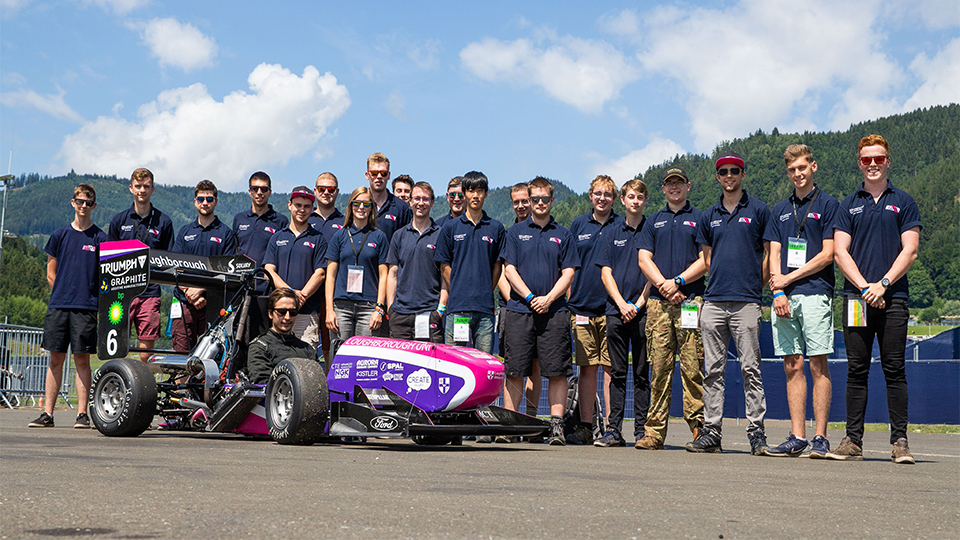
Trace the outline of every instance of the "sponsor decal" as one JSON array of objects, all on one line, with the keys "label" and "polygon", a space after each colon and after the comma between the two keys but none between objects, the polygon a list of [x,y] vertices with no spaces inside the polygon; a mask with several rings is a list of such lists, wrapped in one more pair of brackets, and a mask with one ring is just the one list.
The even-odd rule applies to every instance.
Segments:
[{"label": "sponsor decal", "polygon": [[549,241],[557,244],[560,245],[562,241],[561,240],[561,239],[555,237],[551,237],[550,236]]},{"label": "sponsor decal", "polygon": [[377,244],[373,242],[368,242],[367,245],[368,247],[375,248],[377,247]]},{"label": "sponsor decal", "polygon": [[457,234],[455,235],[454,236],[454,241],[462,241],[464,240],[466,235],[464,234]]},{"label": "sponsor decal", "polygon": [[311,249],[315,248],[315,244],[311,242],[307,241],[304,241],[303,244],[304,245]]},{"label": "sponsor decal", "polygon": [[822,219],[821,218],[821,214],[813,212],[811,212],[807,214],[808,219],[809,218],[812,218],[818,220]]},{"label": "sponsor decal", "polygon": [[613,244],[618,247],[623,247],[627,244],[627,239],[625,239],[615,240],[617,239],[613,240]]},{"label": "sponsor decal", "polygon": [[580,241],[587,240],[591,238],[593,234],[589,233],[587,234],[579,234],[577,240]]},{"label": "sponsor decal", "polygon": [[683,224],[691,227],[696,228],[697,225],[696,222],[687,220],[688,221],[683,221]]},{"label": "sponsor decal", "polygon": [[752,218],[744,217],[740,217],[737,222],[751,224],[752,222]]},{"label": "sponsor decal", "polygon": [[279,246],[286,246],[288,242],[289,241],[285,239],[283,240],[279,240],[279,238],[276,242],[276,245]]},{"label": "sponsor decal", "polygon": [[408,394],[415,390],[419,391],[428,389],[432,382],[431,376],[429,374],[425,369],[422,368],[408,375],[406,381]]},{"label": "sponsor decal", "polygon": [[854,215],[860,214],[863,210],[863,206],[858,206],[860,207],[855,207],[851,208],[848,210],[849,214]]},{"label": "sponsor decal", "polygon": [[385,432],[394,431],[398,428],[399,424],[395,418],[388,416],[376,416],[371,420],[370,425],[374,430]]},{"label": "sponsor decal", "polygon": [[779,216],[779,221],[783,222],[786,221],[792,217],[792,213],[786,213]]},{"label": "sponsor decal", "polygon": [[80,247],[83,251],[96,252],[96,247],[93,245],[84,245]]},{"label": "sponsor decal", "polygon": [[898,213],[900,212],[900,208],[896,206],[892,205],[886,205],[884,209],[887,210],[894,211],[892,212]]},{"label": "sponsor decal", "polygon": [[522,235],[518,235],[518,239],[522,241],[528,241],[532,239],[533,237],[532,235],[528,235],[520,234]]},{"label": "sponsor decal", "polygon": [[722,220],[713,220],[715,221],[711,221],[710,224],[711,228],[714,228],[719,226],[722,224]]},{"label": "sponsor decal", "polygon": [[272,234],[273,234],[277,231],[273,228],[265,225],[264,230]]},{"label": "sponsor decal", "polygon": [[437,247],[433,244],[427,244],[426,247],[432,250],[435,250],[436,248]]},{"label": "sponsor decal", "polygon": [[490,410],[483,408],[485,409],[480,409],[478,412],[480,416],[488,420],[495,420],[495,417]]},{"label": "sponsor decal", "polygon": [[394,381],[398,382],[403,380],[403,373],[395,373],[387,372],[382,375],[383,381],[387,382]]},{"label": "sponsor decal", "polygon": [[331,228],[338,229],[338,230],[343,228],[343,226],[339,224],[333,224]]},{"label": "sponsor decal", "polygon": [[654,225],[655,228],[660,228],[664,227],[667,223],[667,221],[665,220],[663,221],[655,222]]},{"label": "sponsor decal", "polygon": [[366,359],[357,361],[356,365],[357,369],[363,369],[378,368],[378,360],[374,359]]},{"label": "sponsor decal", "polygon": [[385,214],[384,216],[385,218],[390,220],[395,221],[397,220],[396,216],[389,214]]},{"label": "sponsor decal", "polygon": [[485,235],[481,237],[481,240],[488,242],[490,244],[494,243],[494,239],[486,235]]},{"label": "sponsor decal", "polygon": [[191,241],[195,240],[197,236],[196,234],[191,234],[193,235],[185,235],[184,237],[184,241]]},{"label": "sponsor decal", "polygon": [[373,380],[378,378],[379,374],[378,370],[374,369],[364,370],[357,369],[355,378],[359,381],[364,380]]},{"label": "sponsor decal", "polygon": [[217,237],[210,237],[210,241],[217,243],[222,243],[222,239]]},{"label": "sponsor decal", "polygon": [[381,361],[378,368],[382,371],[403,371],[403,364],[399,362],[393,362]]},{"label": "sponsor decal", "polygon": [[438,387],[441,394],[446,394],[450,389],[450,377],[439,377],[438,380]]},{"label": "sponsor decal", "polygon": [[144,268],[146,259],[146,255],[135,258],[120,260],[113,260],[100,263],[100,270],[101,274],[108,274],[115,277],[119,277],[125,275],[131,270]]},{"label": "sponsor decal", "polygon": [[334,366],[334,379],[345,379],[349,378],[350,374],[350,365],[340,365]]},{"label": "sponsor decal", "polygon": [[155,228],[151,228],[150,230],[149,228],[150,233],[154,235],[155,236],[159,236],[160,232],[159,230]]},{"label": "sponsor decal", "polygon": [[238,230],[242,231],[246,231],[250,226],[249,224],[241,224],[238,226]]},{"label": "sponsor decal", "polygon": [[126,232],[134,230],[133,229],[133,225],[122,225],[120,229]]}]

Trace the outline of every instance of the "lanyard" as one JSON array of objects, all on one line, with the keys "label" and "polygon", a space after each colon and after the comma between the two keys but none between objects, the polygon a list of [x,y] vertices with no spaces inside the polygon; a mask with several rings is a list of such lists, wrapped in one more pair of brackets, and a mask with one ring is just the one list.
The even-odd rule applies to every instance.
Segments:
[{"label": "lanyard", "polygon": [[[352,232],[348,231],[348,235],[355,258],[355,264],[359,265],[359,255],[354,243],[353,236]],[[362,241],[360,250],[362,250],[371,231],[372,230],[368,230],[364,237]]]},{"label": "lanyard", "polygon": [[[797,206],[795,202],[793,202],[793,213],[795,220],[799,226],[798,233],[798,237],[802,237],[804,229],[805,222],[808,216],[809,216],[809,212],[805,212],[802,220],[799,219],[797,213]],[[813,204],[817,198],[820,192],[820,190],[815,187],[815,190],[813,195],[809,202],[809,208],[812,209]]]}]

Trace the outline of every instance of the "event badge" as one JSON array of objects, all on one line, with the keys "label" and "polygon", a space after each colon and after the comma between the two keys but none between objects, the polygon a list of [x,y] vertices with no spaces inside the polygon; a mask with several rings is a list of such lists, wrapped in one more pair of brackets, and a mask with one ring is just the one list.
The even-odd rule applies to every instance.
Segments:
[{"label": "event badge", "polygon": [[862,298],[847,298],[847,327],[866,327],[866,301]]},{"label": "event badge", "polygon": [[454,341],[464,343],[469,342],[469,317],[454,317]]},{"label": "event badge", "polygon": [[589,324],[589,317],[584,315],[575,315],[575,324],[578,326],[584,326]]},{"label": "event badge", "polygon": [[174,297],[171,302],[169,319],[175,319],[182,318],[182,306],[178,299]]},{"label": "event badge", "polygon": [[431,312],[426,312],[418,313],[415,318],[415,334],[414,339],[429,339],[430,335],[430,320]]},{"label": "event badge", "polygon": [[689,300],[687,300],[681,303],[681,329],[697,329],[699,326],[699,307],[696,303]]},{"label": "event badge", "polygon": [[806,264],[806,249],[807,239],[799,238],[789,237],[788,242],[787,267],[795,269],[800,268]]},{"label": "event badge", "polygon": [[353,293],[362,294],[363,290],[363,283],[364,269],[362,266],[348,265],[347,284],[346,289],[347,293]]}]

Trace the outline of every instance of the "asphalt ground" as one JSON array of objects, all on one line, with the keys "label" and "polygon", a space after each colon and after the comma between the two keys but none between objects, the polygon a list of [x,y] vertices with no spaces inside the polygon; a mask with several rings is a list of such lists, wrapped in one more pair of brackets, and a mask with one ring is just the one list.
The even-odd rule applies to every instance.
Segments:
[{"label": "asphalt ground", "polygon": [[[690,436],[684,423],[672,423],[665,450],[652,452],[627,448],[559,447],[527,444],[420,447],[407,440],[374,439],[366,443],[292,447],[230,435],[182,434],[152,431],[133,439],[106,438],[94,430],[72,430],[74,411],[58,410],[56,429],[27,429],[37,410],[0,410],[0,537],[5,538],[337,538],[837,538],[957,538],[960,533],[960,434],[910,434],[916,466],[891,464],[887,432],[866,432],[863,462],[751,457],[743,423],[725,420],[724,454],[690,454],[681,449]],[[788,422],[767,422],[770,443],[780,443],[789,432]],[[835,447],[844,434],[830,431],[828,438]]]}]

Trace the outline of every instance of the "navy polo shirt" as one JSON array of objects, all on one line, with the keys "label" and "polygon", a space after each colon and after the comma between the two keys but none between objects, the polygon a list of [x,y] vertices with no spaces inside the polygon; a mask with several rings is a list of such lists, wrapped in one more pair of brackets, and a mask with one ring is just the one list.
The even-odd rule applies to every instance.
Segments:
[{"label": "navy polo shirt", "polygon": [[[112,218],[108,230],[108,241],[131,240],[139,240],[152,249],[169,251],[173,243],[174,237],[173,225],[171,219],[151,204],[151,209],[146,217],[141,217],[135,210],[134,206],[118,213]],[[160,286],[154,284],[147,287],[140,297],[160,297],[161,293]]]},{"label": "navy polo shirt", "polygon": [[[645,220],[645,224],[638,239],[637,248],[651,253],[653,261],[665,279],[672,279],[684,271],[697,260],[702,249],[697,237],[697,227],[702,215],[701,211],[691,206],[688,201],[679,211],[673,212],[668,205]],[[688,298],[703,295],[705,288],[705,279],[701,277],[680,287],[681,292]],[[651,287],[650,298],[664,300],[656,287]]]},{"label": "navy polo shirt", "polygon": [[[527,220],[513,226],[507,233],[502,257],[505,263],[514,266],[526,285],[535,296],[543,296],[549,293],[559,279],[563,269],[580,267],[580,260],[570,231],[557,223],[552,216],[546,226],[542,228],[534,222],[531,215]],[[507,310],[522,313],[534,313],[517,291],[511,290],[511,296],[507,304]],[[568,310],[566,297],[563,295],[551,304],[549,313]]]},{"label": "navy polo shirt", "polygon": [[574,219],[569,230],[573,238],[581,265],[574,277],[571,287],[571,295],[568,301],[569,309],[578,315],[595,316],[604,315],[608,301],[607,294],[601,279],[600,268],[596,263],[603,250],[602,236],[605,230],[610,228],[617,219],[617,215],[612,212],[605,222],[601,223],[593,218],[593,213],[589,212]]},{"label": "navy polo shirt", "polygon": [[761,201],[749,196],[745,190],[732,214],[723,207],[722,195],[717,203],[702,214],[698,227],[697,242],[711,247],[711,264],[709,270],[710,276],[704,298],[716,302],[726,301],[739,302],[760,302],[763,285],[762,269],[764,253],[763,240],[771,221],[771,214],[768,206]]},{"label": "navy polo shirt", "polygon": [[[862,187],[841,201],[834,228],[849,234],[851,238],[850,253],[862,276],[870,283],[879,282],[892,265],[902,249],[899,235],[914,227],[922,227],[919,210],[913,197],[889,183],[875,204],[871,194]],[[887,289],[886,296],[908,298],[908,277],[905,275]],[[861,293],[853,284],[845,279],[844,292],[858,297]]]},{"label": "navy polo shirt", "polygon": [[97,225],[92,225],[83,231],[77,231],[71,223],[54,231],[46,243],[44,251],[57,260],[57,269],[54,284],[48,304],[48,308],[62,309],[97,310],[99,296],[99,271],[97,249],[99,244],[108,240],[108,236]]},{"label": "navy polo shirt", "polygon": [[490,218],[485,211],[476,226],[467,217],[466,211],[460,217],[451,219],[442,226],[435,256],[435,262],[451,265],[450,289],[447,307],[447,313],[464,312],[477,312],[494,315],[493,285],[493,267],[500,258],[504,245],[505,233],[503,225],[498,221]]},{"label": "navy polo shirt", "polygon": [[448,212],[436,220],[435,222],[437,226],[442,228],[443,225],[450,220],[455,218]]},{"label": "navy polo shirt", "polygon": [[[802,238],[806,240],[806,258],[808,262],[823,250],[823,240],[833,239],[833,230],[839,204],[836,199],[815,186],[813,191],[801,200],[797,198],[795,192],[786,199],[775,205],[772,211],[772,222],[763,239],[780,243],[780,273],[784,275],[797,269],[787,267],[789,238]],[[798,294],[808,295],[823,294],[832,296],[836,282],[832,263],[815,274],[800,279],[790,284],[784,291],[787,295]],[[800,221],[803,221],[804,229],[800,234]]]},{"label": "navy polo shirt", "polygon": [[[624,217],[619,217],[616,221],[604,234],[600,243],[595,265],[599,269],[603,267],[609,267],[622,297],[627,301],[636,303],[642,293],[647,281],[640,268],[638,256],[638,240],[647,220],[643,217],[637,228],[630,227]],[[605,293],[606,298],[604,315],[619,316],[620,311],[615,302]]]},{"label": "navy polo shirt", "polygon": [[310,215],[308,219],[310,226],[321,232],[324,238],[325,242],[329,245],[334,235],[338,230],[342,229],[345,217],[339,210],[335,209],[328,219],[324,219],[322,216],[315,212]]},{"label": "navy polo shirt", "polygon": [[[337,231],[327,249],[326,258],[330,261],[338,263],[334,294],[335,299],[377,303],[378,298],[379,264],[387,264],[388,242],[384,233],[377,229],[372,229],[368,226],[358,229],[354,224]],[[347,293],[348,266],[361,266],[363,270],[363,278],[362,293]],[[352,245],[357,249],[355,256]],[[351,245],[351,235],[354,241]]]},{"label": "navy polo shirt", "polygon": [[387,264],[398,266],[396,293],[392,307],[398,314],[413,314],[438,308],[442,280],[439,266],[434,257],[441,229],[431,220],[431,225],[422,234],[411,224],[397,231],[392,240],[387,258]]},{"label": "navy polo shirt", "polygon": [[[216,256],[235,255],[237,251],[237,238],[233,231],[224,224],[218,217],[214,216],[213,222],[206,228],[202,227],[197,220],[183,226],[177,234],[171,251],[181,253],[203,256]],[[174,290],[174,296],[182,302],[186,301],[185,296],[177,286]]]},{"label": "navy polo shirt", "polygon": [[[288,225],[269,239],[262,265],[272,264],[277,267],[277,274],[293,289],[301,290],[306,284],[318,268],[326,268],[327,264],[326,256],[327,245],[320,231],[308,226],[304,232],[297,236]],[[306,313],[315,313],[319,310],[324,294],[322,286],[307,299],[299,311]]]},{"label": "navy polo shirt", "polygon": [[395,232],[409,224],[412,219],[412,212],[409,206],[401,199],[395,196],[391,193],[387,191],[387,199],[383,206],[377,209],[376,225],[377,229],[381,230],[387,237],[387,244],[391,241]]},{"label": "navy polo shirt", "polygon": [[274,234],[285,228],[289,225],[289,219],[285,216],[278,213],[273,209],[272,205],[268,205],[268,210],[259,216],[251,210],[244,211],[235,215],[232,228],[237,237],[240,253],[249,257],[262,267],[262,265],[268,242]]}]

